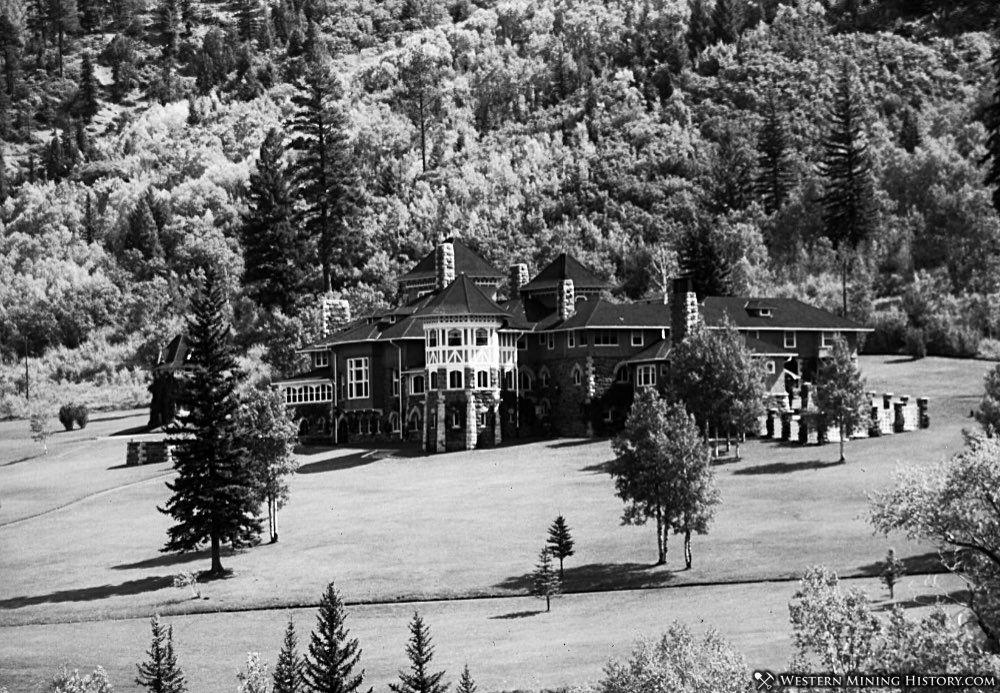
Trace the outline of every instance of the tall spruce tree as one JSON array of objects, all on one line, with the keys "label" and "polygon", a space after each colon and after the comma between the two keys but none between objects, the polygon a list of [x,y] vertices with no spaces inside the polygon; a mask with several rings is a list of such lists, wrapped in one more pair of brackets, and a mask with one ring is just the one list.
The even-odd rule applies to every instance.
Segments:
[{"label": "tall spruce tree", "polygon": [[410,639],[406,649],[407,655],[410,661],[410,671],[399,671],[400,684],[389,683],[389,689],[395,693],[444,693],[449,685],[440,683],[445,673],[441,671],[433,673],[429,671],[429,666],[433,657],[434,649],[432,645],[429,629],[423,621],[418,612],[414,612],[410,625]]},{"label": "tall spruce tree", "polygon": [[240,236],[245,256],[245,270],[243,282],[252,298],[264,308],[280,308],[286,314],[291,314],[297,299],[305,289],[308,249],[295,220],[292,177],[282,159],[284,148],[281,133],[275,128],[268,132],[261,147],[256,171],[251,174],[248,195],[249,207]]},{"label": "tall spruce tree", "polygon": [[67,36],[80,31],[79,14],[76,0],[48,0],[48,20],[55,35],[57,48],[59,76],[63,77],[64,59]]},{"label": "tall spruce tree", "polygon": [[763,126],[758,137],[758,174],[756,180],[756,190],[764,205],[766,211],[770,214],[780,210],[787,200],[792,184],[792,175],[789,162],[787,136],[783,119],[778,110],[773,92],[768,95]]},{"label": "tall spruce tree", "polygon": [[134,682],[151,693],[184,693],[187,689],[183,672],[178,666],[173,646],[172,629],[161,624],[157,614],[151,617],[152,641],[147,654],[147,661],[137,664],[138,674]]},{"label": "tall spruce tree", "polygon": [[699,299],[709,296],[726,296],[732,294],[731,283],[732,267],[728,260],[717,250],[711,227],[706,223],[696,223],[696,225],[688,229],[681,238],[678,251],[681,270],[692,277],[694,287]]},{"label": "tall spruce tree", "polygon": [[[988,164],[986,179],[987,184],[993,187],[992,200],[994,208],[1000,211],[1000,44],[994,50],[992,59],[993,71],[993,90],[991,99],[985,113],[985,124],[988,135],[987,142],[987,150],[982,163]],[[1000,23],[994,33],[1000,36]]]},{"label": "tall spruce tree", "polygon": [[304,693],[303,668],[303,662],[298,652],[298,641],[293,620],[289,619],[286,629],[282,647],[278,657],[273,676],[273,686],[272,693]]},{"label": "tall spruce tree", "polygon": [[163,249],[160,241],[159,230],[146,196],[139,200],[127,220],[126,232],[122,240],[122,249],[127,250],[138,250],[146,260],[157,259],[163,259]]},{"label": "tall spruce tree", "polygon": [[715,40],[724,43],[734,43],[738,42],[745,27],[747,11],[746,0],[716,0],[715,6],[712,17]]},{"label": "tall spruce tree", "polygon": [[471,675],[468,664],[466,664],[461,675],[456,691],[456,693],[477,693],[478,688],[474,680]]},{"label": "tall spruce tree", "polygon": [[539,554],[539,558],[531,577],[531,594],[536,597],[546,599],[546,612],[550,612],[551,598],[561,593],[561,580],[559,574],[553,569],[550,550],[544,546]]},{"label": "tall spruce tree", "polygon": [[708,6],[708,0],[688,0],[690,16],[686,38],[690,58],[694,61],[702,51],[713,42],[712,16]]},{"label": "tall spruce tree", "polygon": [[[88,244],[92,244],[96,240],[98,222],[97,221],[96,211],[93,206],[92,195],[88,189],[86,198],[83,225],[85,239]],[[0,197],[1,202],[3,197]]]},{"label": "tall spruce tree", "polygon": [[0,144],[0,205],[10,196],[10,183],[7,172],[6,163],[4,155],[4,147]]},{"label": "tall spruce tree", "polygon": [[[300,75],[295,80],[296,93],[291,97],[296,110],[289,126],[295,132],[290,146],[299,152],[297,193],[304,206],[302,222],[306,231],[317,243],[325,291],[334,288],[334,269],[348,270],[354,266],[359,256],[358,244],[352,221],[356,213],[358,190],[356,166],[347,135],[347,117],[341,104],[343,90],[333,71],[331,61],[321,38],[312,26],[307,51]],[[337,289],[342,283],[342,277],[337,277]]]},{"label": "tall spruce tree", "polygon": [[840,252],[842,281],[842,305],[844,317],[848,315],[847,279],[850,263],[850,253],[873,234],[876,224],[875,188],[864,123],[864,110],[855,73],[857,68],[848,60],[843,60],[837,81],[835,96],[829,114],[828,133],[823,143],[825,153],[818,169],[824,178],[823,215],[825,232],[835,248]]},{"label": "tall spruce tree", "polygon": [[211,549],[210,577],[225,575],[221,560],[221,546],[225,541],[239,547],[257,541],[262,531],[254,472],[245,457],[235,414],[238,406],[236,391],[241,375],[237,369],[232,342],[232,328],[226,316],[226,301],[222,277],[212,268],[193,302],[186,332],[190,347],[189,371],[178,396],[179,409],[184,412],[170,428],[171,438],[178,443],[175,455],[176,479],[166,484],[173,494],[161,511],[172,516],[176,524],[168,529],[168,540],[162,551],[193,551],[207,542]]},{"label": "tall spruce tree", "polygon": [[239,0],[237,6],[236,14],[237,24],[237,30],[240,41],[244,43],[252,43],[258,35],[258,27],[261,9],[258,0]]},{"label": "tall spruce tree", "polygon": [[82,58],[80,79],[78,87],[76,107],[77,113],[88,123],[99,110],[98,95],[98,86],[95,76],[92,60],[89,52],[85,52]]},{"label": "tall spruce tree", "polygon": [[175,92],[174,86],[176,67],[179,51],[180,38],[184,30],[184,6],[182,0],[159,0],[154,17],[154,26],[159,36],[161,43],[161,72],[160,83],[157,88],[159,92],[158,97],[161,103],[166,103],[174,98]]},{"label": "tall spruce tree", "polygon": [[563,567],[564,559],[574,555],[574,542],[571,536],[570,530],[563,515],[559,515],[553,522],[548,531],[547,545],[552,555],[559,560],[559,570],[560,580],[564,575]]},{"label": "tall spruce tree", "polygon": [[355,672],[359,664],[361,653],[357,639],[350,638],[345,623],[346,615],[342,601],[332,582],[327,586],[319,606],[317,630],[312,631],[308,654],[304,667],[304,678],[310,691],[317,693],[350,693],[363,690],[364,669]]}]

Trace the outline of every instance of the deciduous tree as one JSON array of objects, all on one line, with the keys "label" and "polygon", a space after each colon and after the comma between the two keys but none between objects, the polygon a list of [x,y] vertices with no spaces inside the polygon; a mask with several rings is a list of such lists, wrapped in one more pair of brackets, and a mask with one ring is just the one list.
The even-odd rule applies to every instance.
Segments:
[{"label": "deciduous tree", "polygon": [[835,422],[840,433],[840,463],[845,461],[844,451],[845,441],[861,419],[861,413],[866,401],[865,386],[856,362],[856,358],[847,342],[842,336],[838,335],[835,339],[829,356],[821,360],[817,376],[817,389],[816,398],[819,409],[827,415],[829,421]]},{"label": "deciduous tree", "polygon": [[975,417],[988,437],[1000,437],[1000,365],[997,365],[988,372],[984,378],[985,392],[980,402],[979,409],[975,413]]}]

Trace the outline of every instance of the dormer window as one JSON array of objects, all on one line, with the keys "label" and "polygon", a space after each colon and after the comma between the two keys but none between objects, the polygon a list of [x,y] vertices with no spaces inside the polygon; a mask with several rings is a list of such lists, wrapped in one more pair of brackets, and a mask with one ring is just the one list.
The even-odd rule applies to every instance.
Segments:
[{"label": "dormer window", "polygon": [[323,368],[329,366],[329,352],[325,351],[319,352],[313,352],[313,362],[314,368]]},{"label": "dormer window", "polygon": [[761,317],[768,318],[772,317],[772,309],[768,308],[761,308],[758,312],[758,316]]}]

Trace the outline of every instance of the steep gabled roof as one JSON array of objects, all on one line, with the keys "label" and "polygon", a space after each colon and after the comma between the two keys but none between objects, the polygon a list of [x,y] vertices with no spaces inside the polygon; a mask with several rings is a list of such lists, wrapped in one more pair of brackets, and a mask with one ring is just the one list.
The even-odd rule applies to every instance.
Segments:
[{"label": "steep gabled roof", "polygon": [[188,343],[186,335],[181,333],[176,335],[169,343],[165,349],[161,350],[153,370],[163,372],[184,369],[189,357],[190,347]]},{"label": "steep gabled roof", "polygon": [[[780,329],[869,331],[871,330],[851,320],[807,304],[797,299],[787,298],[774,298],[718,297],[710,296],[705,298],[701,311],[706,325],[710,327],[721,325],[727,316],[738,329]],[[749,304],[756,307],[765,306],[772,309],[771,317],[752,315],[748,310]]]},{"label": "steep gabled roof", "polygon": [[667,360],[672,347],[672,341],[669,339],[660,339],[645,349],[634,356],[628,359],[627,363],[646,363]]},{"label": "steep gabled roof", "polygon": [[521,288],[521,292],[548,290],[556,288],[561,280],[572,279],[575,289],[594,289],[599,290],[608,287],[607,283],[599,278],[572,256],[566,253],[561,253],[533,279]]},{"label": "steep gabled roof", "polygon": [[513,317],[509,313],[495,302],[477,285],[463,272],[447,287],[438,293],[413,315],[423,317],[449,315],[469,315],[492,316],[507,318]]},{"label": "steep gabled roof", "polygon": [[[506,277],[504,273],[497,269],[462,242],[454,239],[450,239],[446,242],[453,243],[455,259],[455,271],[456,275],[463,273],[475,278],[494,278],[499,279]],[[436,278],[436,261],[435,257],[436,249],[426,255],[408,272],[399,279],[400,283],[429,280]]]}]

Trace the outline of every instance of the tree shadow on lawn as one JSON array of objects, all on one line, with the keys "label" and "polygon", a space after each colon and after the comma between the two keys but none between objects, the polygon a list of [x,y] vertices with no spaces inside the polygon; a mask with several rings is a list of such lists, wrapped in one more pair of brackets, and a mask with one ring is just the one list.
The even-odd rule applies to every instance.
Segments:
[{"label": "tree shadow on lawn", "polygon": [[523,610],[525,611],[514,612],[505,614],[501,614],[489,617],[492,620],[509,620],[532,617],[544,613],[544,610]]},{"label": "tree shadow on lawn", "polygon": [[[118,570],[129,570],[168,567],[200,560],[209,560],[211,556],[211,551],[208,547],[198,551],[179,553],[168,553],[160,554],[151,558],[132,563],[115,565],[111,569]],[[221,558],[227,558],[236,554],[232,549],[222,549]]]},{"label": "tree shadow on lawn", "polygon": [[843,464],[837,461],[810,460],[810,461],[783,463],[774,463],[758,465],[735,470],[731,473],[735,475],[760,475],[783,474],[812,470],[816,470],[841,466]]},{"label": "tree shadow on lawn", "polygon": [[614,460],[608,460],[603,462],[597,463],[584,467],[579,470],[581,472],[596,474],[610,474]]},{"label": "tree shadow on lawn", "polygon": [[944,594],[937,594],[919,595],[908,600],[887,601],[875,607],[875,611],[887,612],[891,611],[897,606],[903,609],[908,609],[932,606],[936,605],[949,606],[959,605],[968,606],[970,594],[968,590],[960,588]]},{"label": "tree shadow on lawn", "polygon": [[156,591],[173,585],[173,576],[154,576],[124,582],[117,585],[105,585],[93,587],[58,591],[43,595],[29,596],[22,596],[0,600],[0,609],[15,609],[49,603],[55,603],[97,600],[115,596],[127,596]]},{"label": "tree shadow on lawn", "polygon": [[545,446],[550,449],[558,449],[585,446],[609,440],[608,438],[584,438],[582,439],[571,439],[561,440]]},{"label": "tree shadow on lawn", "polygon": [[122,437],[136,435],[141,435],[153,432],[147,425],[141,425],[121,430],[111,434],[110,437]]},{"label": "tree shadow on lawn", "polygon": [[[662,586],[674,579],[674,573],[661,566],[635,563],[595,563],[585,565],[565,568],[562,584],[565,592],[597,591],[617,589],[636,589]],[[531,572],[521,575],[509,577],[494,586],[499,589],[521,592],[528,592],[533,582],[533,576]]]},{"label": "tree shadow on lawn", "polygon": [[[949,572],[943,563],[941,553],[934,551],[922,554],[900,558],[905,572],[901,579],[905,579],[906,575],[940,574]],[[858,572],[864,576],[873,577],[881,576],[884,567],[884,560],[857,567]],[[955,557],[950,553],[946,553],[944,557],[945,561],[953,561]]]},{"label": "tree shadow on lawn", "polygon": [[340,471],[370,464],[393,455],[389,454],[379,456],[377,451],[361,451],[350,455],[312,462],[302,465],[297,470],[297,474],[312,474],[336,471]]}]

